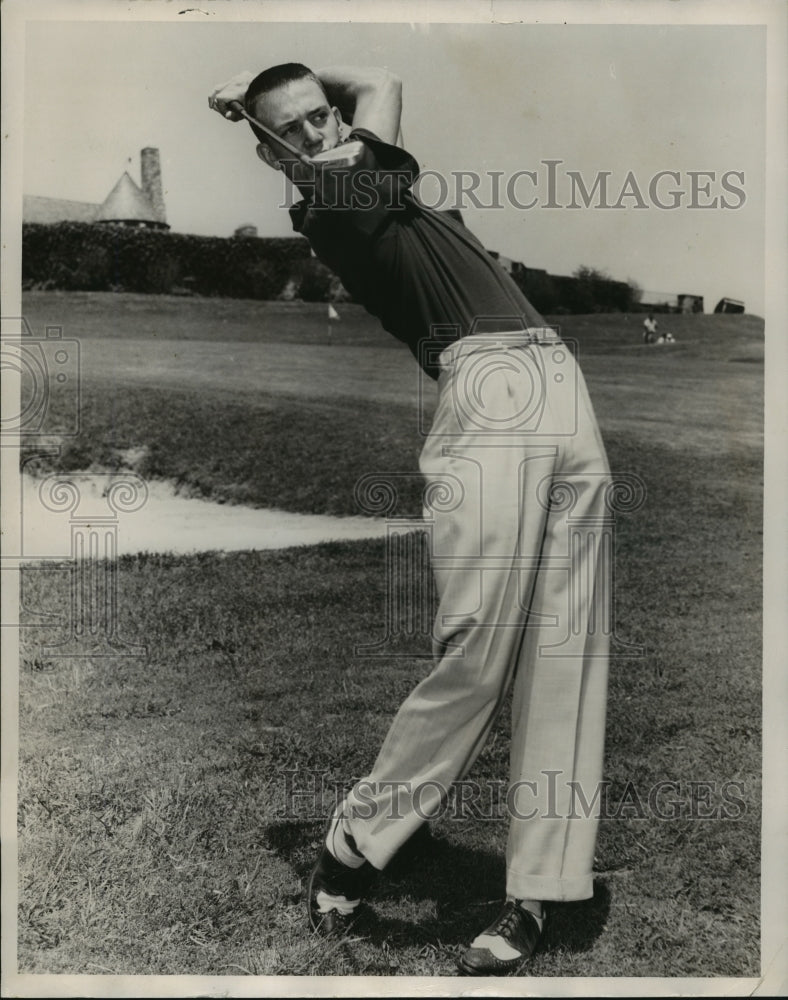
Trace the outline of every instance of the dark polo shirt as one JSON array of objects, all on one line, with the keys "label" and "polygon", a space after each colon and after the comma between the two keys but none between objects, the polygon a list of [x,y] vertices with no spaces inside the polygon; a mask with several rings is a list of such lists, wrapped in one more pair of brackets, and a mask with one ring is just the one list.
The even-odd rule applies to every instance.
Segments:
[{"label": "dark polo shirt", "polygon": [[406,343],[426,372],[435,379],[438,375],[437,355],[446,345],[470,333],[546,326],[545,321],[524,296],[517,285],[462,223],[443,212],[420,205],[410,189],[419,172],[418,164],[408,152],[384,142],[366,130],[355,129],[349,138],[364,141],[365,157],[352,171],[329,172],[300,187],[305,198],[290,208],[293,228],[307,237],[317,257],[339,276],[347,290],[396,337]]}]

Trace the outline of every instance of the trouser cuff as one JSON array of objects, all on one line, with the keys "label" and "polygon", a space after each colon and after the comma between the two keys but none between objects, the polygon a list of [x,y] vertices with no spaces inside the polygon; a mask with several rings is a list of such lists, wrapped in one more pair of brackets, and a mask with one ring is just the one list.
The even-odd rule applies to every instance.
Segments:
[{"label": "trouser cuff", "polygon": [[521,873],[510,869],[507,873],[506,890],[508,896],[518,899],[529,899],[549,901],[576,901],[593,897],[593,875],[570,878],[559,878]]}]

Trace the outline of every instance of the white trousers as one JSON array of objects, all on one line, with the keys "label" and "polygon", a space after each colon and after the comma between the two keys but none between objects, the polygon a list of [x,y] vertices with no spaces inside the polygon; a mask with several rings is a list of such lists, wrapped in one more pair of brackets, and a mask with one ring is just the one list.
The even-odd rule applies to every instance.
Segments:
[{"label": "white trousers", "polygon": [[434,668],[399,707],[371,773],[353,788],[346,801],[348,824],[360,850],[376,868],[382,868],[425,819],[439,814],[452,783],[464,778],[480,751],[513,682],[513,711],[508,797],[507,894],[518,898],[573,900],[591,897],[605,724],[612,568],[612,530],[608,505],[610,477],[607,459],[583,377],[567,346],[544,331],[531,331],[532,344],[521,334],[476,335],[460,340],[442,353],[438,408],[420,459],[420,468],[427,481],[425,517],[440,604],[434,628]]}]

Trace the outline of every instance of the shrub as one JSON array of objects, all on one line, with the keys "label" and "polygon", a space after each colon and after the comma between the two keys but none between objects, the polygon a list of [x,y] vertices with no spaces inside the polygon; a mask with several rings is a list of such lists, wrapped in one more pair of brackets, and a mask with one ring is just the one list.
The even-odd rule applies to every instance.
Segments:
[{"label": "shrub", "polygon": [[297,263],[296,277],[297,297],[304,301],[315,302],[326,302],[330,300],[332,284],[334,276],[332,271],[316,258],[312,257]]},{"label": "shrub", "polygon": [[302,238],[233,238],[207,237],[143,228],[85,223],[64,222],[52,225],[28,224],[23,225],[22,279],[24,287],[32,287],[98,291],[121,290],[148,293],[165,293],[184,286],[201,295],[271,299],[282,293],[298,262],[309,259],[308,242]]},{"label": "shrub", "polygon": [[574,313],[629,312],[637,305],[641,293],[639,288],[633,283],[612,280],[606,272],[584,265],[575,270],[573,274],[575,284],[570,294],[574,296]]}]

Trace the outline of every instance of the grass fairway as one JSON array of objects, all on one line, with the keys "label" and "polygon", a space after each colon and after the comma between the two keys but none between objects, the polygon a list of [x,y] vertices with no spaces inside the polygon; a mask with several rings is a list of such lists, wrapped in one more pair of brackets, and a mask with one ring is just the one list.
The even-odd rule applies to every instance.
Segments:
[{"label": "grass fairway", "polygon": [[[81,433],[61,438],[60,455],[39,461],[39,467],[72,470],[125,467],[130,450],[137,454],[135,468],[145,477],[172,479],[187,493],[232,503],[279,507],[305,513],[356,514],[353,484],[369,471],[413,473],[435,401],[435,384],[420,373],[408,349],[378,328],[360,306],[341,305],[342,322],[334,325],[329,345],[325,305],[89,293],[37,293],[25,296],[24,312],[37,335],[48,325],[61,324],[65,336],[81,340]],[[763,321],[751,316],[666,316],[679,342],[669,347],[643,346],[638,316],[560,317],[563,335],[575,345],[606,440],[694,453],[750,457],[761,452],[763,431]],[[68,399],[54,393],[52,429],[69,425]],[[414,482],[406,484],[401,509],[414,514],[420,510],[420,485]]]},{"label": "grass fairway", "polygon": [[[27,628],[20,676],[19,967],[24,972],[157,974],[454,975],[454,957],[495,911],[503,890],[504,817],[480,821],[451,810],[386,871],[370,900],[371,918],[363,935],[330,944],[306,934],[300,896],[335,789],[368,771],[397,704],[429,668],[424,637],[403,640],[400,659],[355,658],[353,645],[383,637],[385,543],[358,542],[258,553],[126,557],[119,562],[121,637],[148,646],[148,658],[57,659],[41,652],[41,629]],[[545,947],[528,967],[531,976],[754,976],[759,974],[760,706],[762,323],[750,317],[670,317],[674,348],[644,347],[635,317],[567,317],[565,335],[575,338],[615,471],[640,474],[648,488],[646,505],[617,524],[616,630],[623,639],[646,646],[643,658],[612,660],[605,775],[609,801],[599,835],[594,899],[555,908]],[[347,306],[328,346],[322,307],[137,297],[34,295],[24,307],[33,328],[60,322],[66,335],[83,338],[83,432],[38,466],[66,469],[122,466],[132,451],[143,475],[177,479],[186,490],[216,498],[318,513],[356,513],[352,484],[370,471],[415,471],[419,446],[419,393],[414,361],[358,310]],[[23,607],[66,615],[70,587],[65,571],[30,567],[23,577]],[[507,775],[508,711],[469,776],[491,787]],[[415,479],[402,495],[402,510],[415,512],[420,496]]]}]

